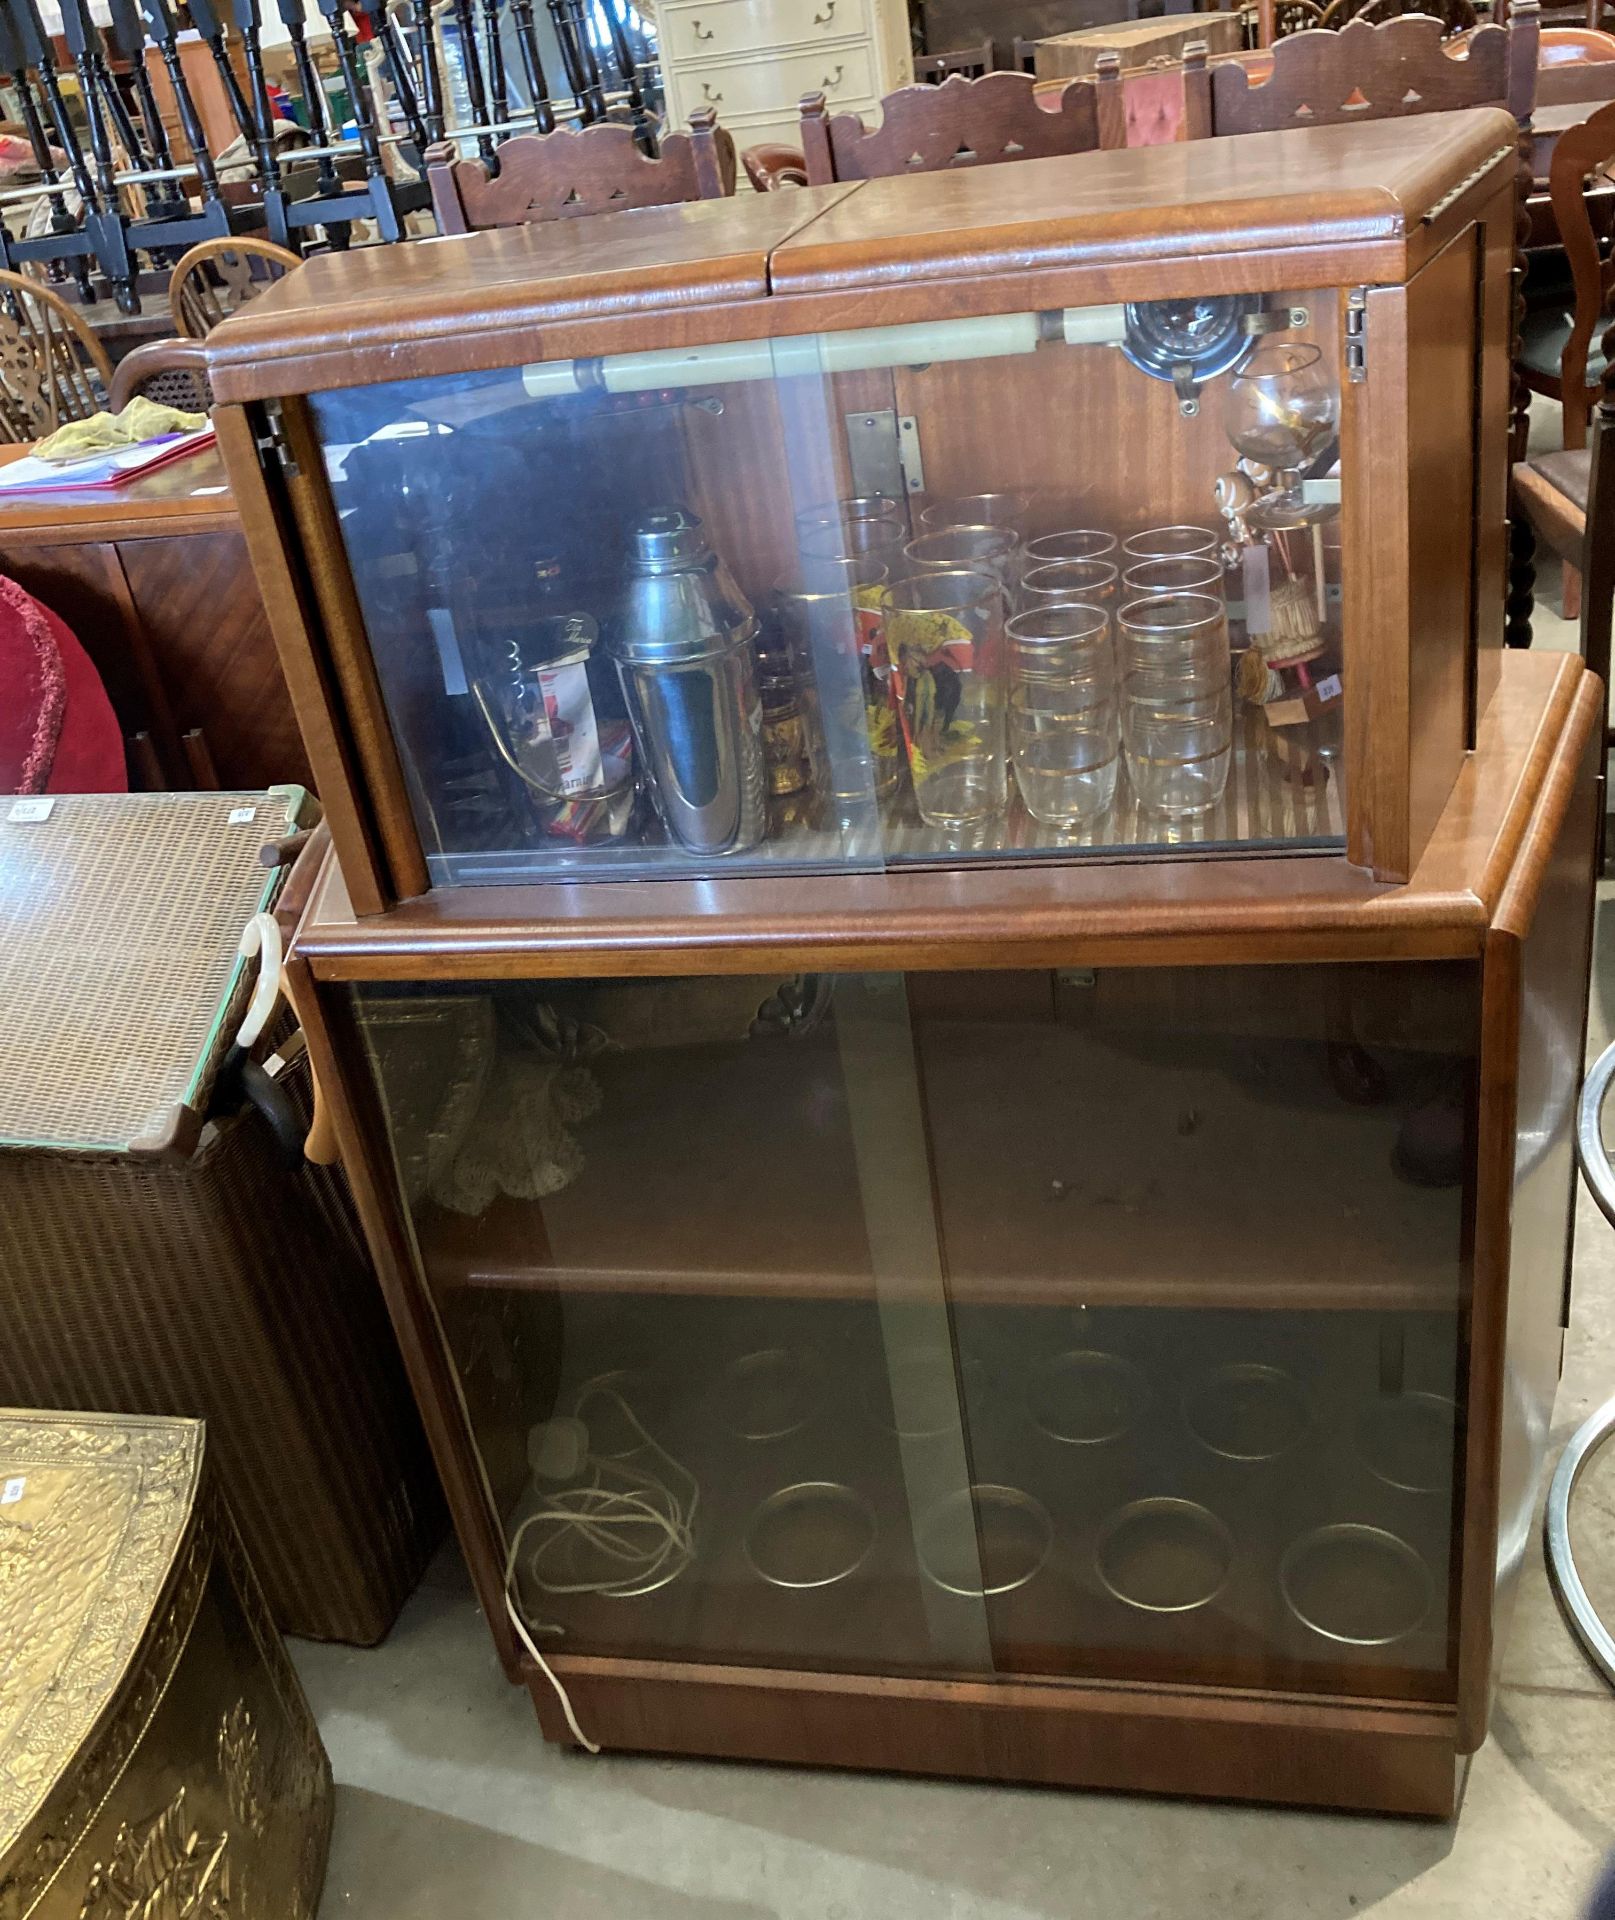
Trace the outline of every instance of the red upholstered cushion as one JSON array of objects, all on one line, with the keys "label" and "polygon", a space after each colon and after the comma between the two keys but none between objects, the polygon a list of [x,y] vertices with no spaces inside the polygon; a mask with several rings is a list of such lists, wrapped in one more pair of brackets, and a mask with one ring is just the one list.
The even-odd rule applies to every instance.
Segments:
[{"label": "red upholstered cushion", "polygon": [[79,792],[126,792],[127,778],[121,729],[96,669],[67,625],[10,579],[0,574],[0,793]]}]

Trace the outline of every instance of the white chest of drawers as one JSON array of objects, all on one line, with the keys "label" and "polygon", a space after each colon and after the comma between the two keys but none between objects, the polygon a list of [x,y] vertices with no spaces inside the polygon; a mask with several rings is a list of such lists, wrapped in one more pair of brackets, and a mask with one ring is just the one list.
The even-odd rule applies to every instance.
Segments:
[{"label": "white chest of drawers", "polygon": [[913,80],[906,0],[662,0],[656,11],[670,127],[684,125],[693,111],[710,106],[741,149],[773,140],[798,145],[799,103],[803,95],[823,91],[832,110],[869,111],[889,92]]}]

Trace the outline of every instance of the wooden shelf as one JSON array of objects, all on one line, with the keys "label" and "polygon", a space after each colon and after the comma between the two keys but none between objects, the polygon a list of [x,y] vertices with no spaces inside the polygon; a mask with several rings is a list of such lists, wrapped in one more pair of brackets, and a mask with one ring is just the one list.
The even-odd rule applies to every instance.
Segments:
[{"label": "wooden shelf", "polygon": [[[1394,1174],[1391,1153],[1413,1094],[1375,1107],[1350,1106],[1331,1083],[1323,1044],[1084,1031],[1062,1018],[916,1022],[941,1268],[955,1301],[1036,1305],[1120,1304],[1454,1310],[1460,1294],[1461,1193],[1414,1186]],[[902,1142],[859,1160],[833,1031],[805,1038],[606,1055],[593,1064],[604,1095],[600,1112],[576,1130],[586,1163],[574,1183],[538,1204],[502,1198],[476,1220],[427,1207],[417,1224],[433,1285],[827,1298],[937,1294],[936,1270],[878,1273],[865,1230],[866,1216],[924,1218],[933,1192],[900,1174]],[[1434,1057],[1421,1070],[1433,1086],[1445,1071]]]}]

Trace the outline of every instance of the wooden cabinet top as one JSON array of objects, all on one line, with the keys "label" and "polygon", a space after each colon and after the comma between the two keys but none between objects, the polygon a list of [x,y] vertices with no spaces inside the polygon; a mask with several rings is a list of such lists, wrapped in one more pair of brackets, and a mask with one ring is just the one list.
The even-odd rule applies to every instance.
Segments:
[{"label": "wooden cabinet top", "polygon": [[[227,475],[217,449],[212,446],[114,488],[34,491],[15,489],[0,492],[0,549],[235,530],[239,523]],[[32,453],[31,445],[0,447],[0,468]]]},{"label": "wooden cabinet top", "polygon": [[1482,110],[1091,154],[692,204],[315,257],[230,319],[209,338],[209,371],[217,398],[230,402],[598,353],[986,312],[1209,292],[1251,292],[1402,281],[1513,174],[1517,130],[1505,112]]},{"label": "wooden cabinet top", "polygon": [[1334,855],[844,874],[826,878],[747,878],[439,890],[366,920],[355,917],[334,858],[316,888],[295,944],[317,973],[332,978],[461,979],[768,971],[774,969],[993,968],[1079,964],[1200,964],[1478,957],[1491,929],[1528,925],[1551,848],[1600,716],[1600,686],[1576,655],[1511,653],[1465,765],[1410,882],[1386,886]]}]

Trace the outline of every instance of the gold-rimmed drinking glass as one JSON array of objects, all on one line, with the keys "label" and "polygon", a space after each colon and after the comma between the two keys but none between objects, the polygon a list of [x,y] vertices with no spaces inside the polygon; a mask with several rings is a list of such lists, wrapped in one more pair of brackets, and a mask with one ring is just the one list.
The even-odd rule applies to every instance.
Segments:
[{"label": "gold-rimmed drinking glass", "polygon": [[1018,570],[1019,536],[1011,529],[987,525],[957,524],[929,531],[908,542],[903,553],[913,571],[987,570],[991,572],[1008,588],[1014,585]]},{"label": "gold-rimmed drinking glass", "polygon": [[1144,810],[1179,817],[1198,815],[1217,805],[1225,791],[1232,758],[1232,699],[1225,609],[1220,599],[1210,594],[1182,593],[1129,600],[1119,609],[1117,623],[1122,679],[1121,731],[1127,769],[1135,797]]},{"label": "gold-rimmed drinking glass", "polygon": [[930,532],[960,526],[989,526],[1007,529],[1021,536],[1034,502],[1034,494],[1028,490],[1008,490],[939,498],[921,509],[918,518],[920,530]]},{"label": "gold-rimmed drinking glass", "polygon": [[1103,814],[1113,802],[1119,766],[1120,718],[1116,666],[1109,613],[1099,605],[1067,602],[1040,606],[1017,615],[1006,628],[1009,671],[1008,739],[1018,787],[1027,810],[1038,821],[1066,829],[1079,827]]},{"label": "gold-rimmed drinking glass", "polygon": [[850,560],[885,557],[889,562],[898,559],[898,551],[910,535],[905,504],[894,498],[876,495],[856,497],[812,506],[795,515],[798,551],[804,560]]},{"label": "gold-rimmed drinking glass", "polygon": [[1117,535],[1103,530],[1088,528],[1075,528],[1042,535],[1024,544],[1024,557],[1026,566],[1104,559],[1114,554],[1118,544]]},{"label": "gold-rimmed drinking glass", "polygon": [[1175,524],[1144,529],[1128,536],[1121,545],[1128,562],[1156,559],[1209,557],[1216,553],[1221,543],[1220,536],[1212,529],[1197,525]]},{"label": "gold-rimmed drinking glass", "polygon": [[1118,575],[1116,566],[1111,561],[1094,559],[1045,564],[1027,569],[1022,576],[1018,592],[1022,609],[1065,602],[1088,602],[1112,609],[1117,598]]},{"label": "gold-rimmed drinking glass", "polygon": [[1122,588],[1128,597],[1147,597],[1179,593],[1206,593],[1225,599],[1225,573],[1219,557],[1181,556],[1172,558],[1137,561],[1127,566],[1122,575]]}]

